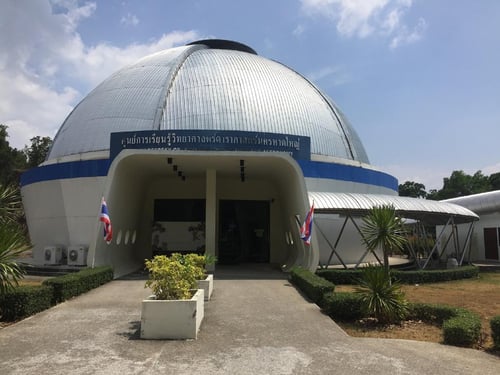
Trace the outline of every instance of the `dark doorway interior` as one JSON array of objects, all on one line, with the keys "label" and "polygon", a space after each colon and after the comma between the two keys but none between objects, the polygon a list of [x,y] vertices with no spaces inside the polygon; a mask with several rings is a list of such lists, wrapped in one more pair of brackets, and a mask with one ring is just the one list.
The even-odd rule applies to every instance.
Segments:
[{"label": "dark doorway interior", "polygon": [[498,228],[484,228],[484,238],[485,254],[485,258],[493,260],[499,260],[498,250],[499,244]]},{"label": "dark doorway interior", "polygon": [[233,264],[243,262],[268,263],[270,256],[270,209],[268,201],[221,200],[219,204],[219,244],[218,263],[223,264]]}]

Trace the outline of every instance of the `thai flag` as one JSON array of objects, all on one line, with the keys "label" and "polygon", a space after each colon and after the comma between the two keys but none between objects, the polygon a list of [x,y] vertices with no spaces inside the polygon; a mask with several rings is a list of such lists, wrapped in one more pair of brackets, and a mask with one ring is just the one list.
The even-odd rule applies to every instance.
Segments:
[{"label": "thai flag", "polygon": [[104,230],[103,235],[105,240],[107,244],[110,244],[112,240],[112,227],[110,217],[108,211],[107,205],[103,197],[102,199],[101,206],[100,221],[103,222],[104,226]]},{"label": "thai flag", "polygon": [[311,237],[312,233],[312,229],[314,210],[314,201],[313,203],[305,218],[304,222],[300,228],[300,236],[302,240],[304,240],[305,244],[310,245]]}]

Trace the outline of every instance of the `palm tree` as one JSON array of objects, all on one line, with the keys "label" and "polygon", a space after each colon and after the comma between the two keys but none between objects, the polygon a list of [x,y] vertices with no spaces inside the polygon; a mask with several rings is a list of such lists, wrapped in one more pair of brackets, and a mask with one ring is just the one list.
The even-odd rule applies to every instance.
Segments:
[{"label": "palm tree", "polygon": [[381,323],[386,323],[398,321],[404,318],[408,310],[408,306],[400,287],[397,283],[392,283],[389,270],[389,254],[392,250],[401,249],[407,243],[402,219],[398,217],[393,206],[387,205],[375,207],[370,210],[369,214],[363,217],[363,225],[361,230],[363,241],[369,251],[374,251],[381,248],[383,252],[384,268],[380,267],[368,266],[363,270],[363,274],[356,292],[361,294],[361,299],[363,307],[366,313],[375,317]]},{"label": "palm tree", "polygon": [[369,265],[363,268],[363,273],[358,286],[354,291],[360,295],[361,304],[365,314],[375,317],[379,323],[383,324],[399,322],[405,318],[408,312],[408,303],[402,290],[400,284],[396,282],[392,283],[382,266],[377,266]]},{"label": "palm tree", "polygon": [[363,238],[363,242],[369,251],[374,251],[381,248],[383,252],[384,264],[386,274],[389,275],[389,253],[397,249],[401,250],[407,241],[402,219],[398,217],[393,206],[389,205],[382,205],[384,206],[374,207],[370,210],[369,214],[363,217],[363,224],[361,231]]},{"label": "palm tree", "polygon": [[26,242],[25,238],[22,232],[11,224],[0,223],[0,296],[11,290],[18,285],[19,280],[23,278],[25,271],[16,260],[24,251],[29,250],[30,246]]},{"label": "palm tree", "polygon": [[21,202],[18,189],[9,186],[5,187],[0,184],[0,295],[4,294],[13,288],[24,275],[24,269],[18,264],[16,260],[24,251],[29,250],[30,247],[22,230],[19,225],[18,220],[22,213]]}]

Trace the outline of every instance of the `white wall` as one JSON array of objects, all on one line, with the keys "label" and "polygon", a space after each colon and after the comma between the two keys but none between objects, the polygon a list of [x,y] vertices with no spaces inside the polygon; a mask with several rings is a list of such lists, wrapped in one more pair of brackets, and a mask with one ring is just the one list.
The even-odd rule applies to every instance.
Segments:
[{"label": "white wall", "polygon": [[96,222],[99,214],[100,204],[105,178],[100,176],[90,178],[80,178],[39,182],[22,187],[21,192],[31,240],[33,245],[33,256],[36,264],[43,264],[43,247],[51,245],[60,245],[66,248],[71,245],[83,245],[88,246],[94,235]]},{"label": "white wall", "polygon": [[[324,265],[327,263],[332,251],[328,241],[334,247],[345,220],[345,216],[329,214],[315,214],[315,225],[319,228],[314,235],[318,237],[320,252],[320,263]],[[363,243],[360,235],[353,223],[349,219],[346,225],[336,248],[337,252],[340,256],[345,264],[356,265],[367,249]],[[377,262],[376,258],[372,253],[368,253],[362,262]],[[340,265],[341,263],[337,255],[333,255],[330,264],[335,265]],[[362,219],[354,219],[360,228],[362,224]],[[377,254],[381,260],[383,255],[379,250]]]}]

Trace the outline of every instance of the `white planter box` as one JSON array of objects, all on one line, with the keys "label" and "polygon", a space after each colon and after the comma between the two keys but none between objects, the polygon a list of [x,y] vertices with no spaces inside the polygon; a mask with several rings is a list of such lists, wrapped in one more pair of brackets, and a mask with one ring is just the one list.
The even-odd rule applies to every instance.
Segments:
[{"label": "white planter box", "polygon": [[206,279],[197,281],[199,290],[200,289],[204,289],[204,295],[205,301],[206,301],[210,300],[213,290],[213,282],[214,282],[213,278],[213,274],[208,274],[206,278]]},{"label": "white planter box", "polygon": [[147,299],[142,301],[141,322],[141,328],[140,337],[143,339],[196,339],[202,321],[204,316],[204,289],[198,289],[192,298],[188,300],[156,300],[153,295]]}]

